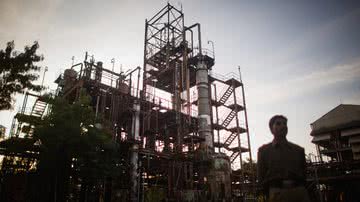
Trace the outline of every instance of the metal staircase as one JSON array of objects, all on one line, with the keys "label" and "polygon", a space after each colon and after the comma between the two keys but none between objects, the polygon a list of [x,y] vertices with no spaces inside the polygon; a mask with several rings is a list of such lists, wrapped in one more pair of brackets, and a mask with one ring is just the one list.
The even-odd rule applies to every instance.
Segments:
[{"label": "metal staircase", "polygon": [[240,147],[241,146],[230,147],[231,143],[234,141],[237,136],[237,134],[236,133],[232,133],[223,144],[223,147],[227,150],[231,152],[230,156],[229,154],[231,164],[240,154],[240,152],[246,152],[246,148]]},{"label": "metal staircase", "polygon": [[238,151],[233,151],[233,152],[230,156],[230,162],[232,163],[240,154],[240,152]]},{"label": "metal staircase", "polygon": [[221,125],[226,128],[231,122],[236,115],[238,111],[234,109],[234,110],[231,111],[224,120]]},{"label": "metal staircase", "polygon": [[[45,112],[47,106],[47,102],[42,101],[39,96],[39,98],[37,98],[32,108],[30,115],[31,116],[41,119]],[[24,126],[28,128],[26,133],[27,133],[28,136],[32,136],[34,132],[34,126],[32,124],[28,124],[30,125]],[[23,128],[24,130],[24,127]]]},{"label": "metal staircase", "polygon": [[222,147],[231,152],[229,156],[230,158],[231,164],[240,154],[241,153],[250,151],[248,150],[250,149],[246,148],[246,145],[237,146],[233,147],[230,147],[230,146],[236,138],[238,136],[237,133],[238,132],[232,132],[227,138],[221,145],[222,145],[224,146]]},{"label": "metal staircase", "polygon": [[233,92],[234,88],[233,86],[229,86],[221,98],[220,97],[219,103],[222,105],[226,102]]},{"label": "metal staircase", "polygon": [[224,144],[228,146],[229,145],[233,142],[237,135],[237,133],[231,133],[225,141]]},{"label": "metal staircase", "polygon": [[47,104],[46,102],[42,101],[38,98],[35,102],[35,103],[32,109],[30,116],[33,116],[41,118],[44,114]]}]

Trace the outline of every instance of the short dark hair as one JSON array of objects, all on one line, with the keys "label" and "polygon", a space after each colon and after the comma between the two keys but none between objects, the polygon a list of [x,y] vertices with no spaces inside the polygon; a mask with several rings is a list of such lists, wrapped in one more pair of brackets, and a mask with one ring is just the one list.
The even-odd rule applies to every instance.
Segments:
[{"label": "short dark hair", "polygon": [[272,117],[269,122],[269,127],[271,131],[272,129],[272,127],[276,120],[278,119],[282,119],[286,121],[287,121],[287,118],[283,115],[276,115]]}]

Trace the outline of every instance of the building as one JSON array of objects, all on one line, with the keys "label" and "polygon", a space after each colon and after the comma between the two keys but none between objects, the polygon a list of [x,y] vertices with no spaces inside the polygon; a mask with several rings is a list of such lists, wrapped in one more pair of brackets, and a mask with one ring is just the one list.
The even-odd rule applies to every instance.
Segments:
[{"label": "building", "polygon": [[319,201],[359,201],[360,183],[360,105],[355,105],[341,104],[324,115],[311,124],[312,131],[310,135],[313,137],[312,141],[316,146],[318,154],[317,158],[312,158],[308,163],[307,169],[308,173],[307,181],[309,190],[314,190]]},{"label": "building", "polygon": [[311,132],[311,136],[313,136],[312,142],[316,144],[318,155],[321,159],[328,158],[334,161],[341,162],[343,161],[360,160],[360,105],[349,105],[341,104],[311,124],[312,131]]}]

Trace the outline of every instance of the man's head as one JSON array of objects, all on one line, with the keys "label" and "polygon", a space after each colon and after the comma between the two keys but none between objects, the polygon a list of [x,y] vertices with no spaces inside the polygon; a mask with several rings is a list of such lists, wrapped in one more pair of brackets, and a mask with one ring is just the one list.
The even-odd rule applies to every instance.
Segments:
[{"label": "man's head", "polygon": [[285,116],[281,115],[276,115],[272,117],[269,122],[269,127],[271,131],[275,138],[282,138],[286,137],[288,131],[287,124],[287,119]]}]

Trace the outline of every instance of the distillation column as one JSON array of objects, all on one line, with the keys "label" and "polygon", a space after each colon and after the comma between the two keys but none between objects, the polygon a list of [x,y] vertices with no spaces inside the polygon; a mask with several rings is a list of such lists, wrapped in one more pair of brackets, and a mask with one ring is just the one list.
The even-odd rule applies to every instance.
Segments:
[{"label": "distillation column", "polygon": [[211,112],[210,107],[211,107],[210,103],[208,77],[208,69],[203,59],[201,54],[199,57],[200,60],[197,64],[196,81],[198,93],[198,112],[199,128],[198,130],[199,136],[205,139],[206,140],[202,142],[200,146],[202,150],[209,152],[212,150],[213,146],[211,127]]}]

